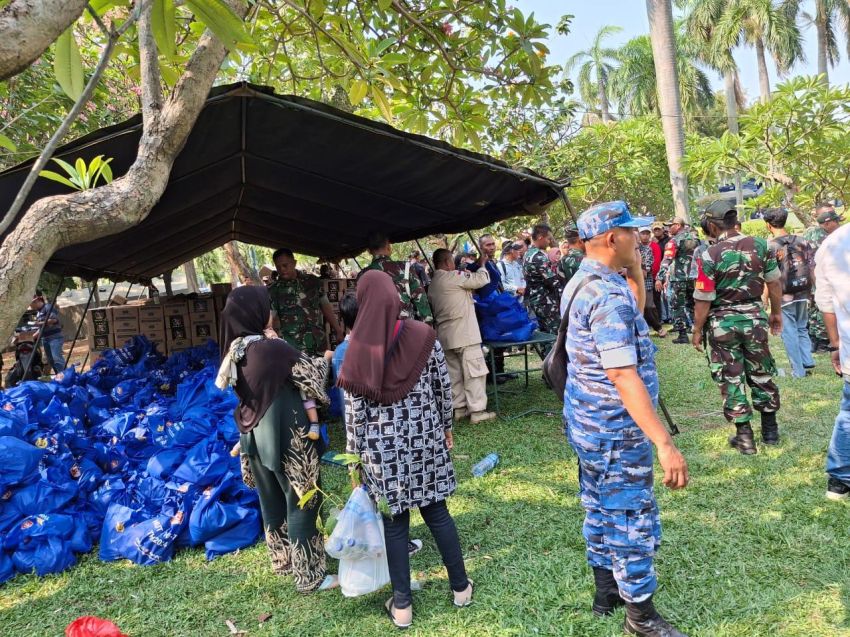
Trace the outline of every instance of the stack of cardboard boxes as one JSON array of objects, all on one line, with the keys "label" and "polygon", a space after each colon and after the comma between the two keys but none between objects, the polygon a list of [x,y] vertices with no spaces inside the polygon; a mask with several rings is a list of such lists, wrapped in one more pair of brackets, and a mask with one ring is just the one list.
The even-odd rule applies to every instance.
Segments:
[{"label": "stack of cardboard boxes", "polygon": [[208,339],[218,340],[218,316],[223,308],[230,289],[229,285],[215,284],[213,288],[213,294],[200,296],[191,299],[176,297],[145,301],[89,310],[86,316],[88,339],[93,363],[104,350],[119,347],[134,336],[141,335],[157,345],[160,351],[166,355],[206,343]]},{"label": "stack of cardboard boxes", "polygon": [[[342,320],[339,308],[339,303],[348,290],[354,291],[356,284],[355,279],[322,279],[323,290],[329,301],[340,326],[342,326]],[[328,345],[331,349],[335,349],[339,343],[336,337],[336,333],[332,330],[330,324],[325,322],[324,327]]]}]

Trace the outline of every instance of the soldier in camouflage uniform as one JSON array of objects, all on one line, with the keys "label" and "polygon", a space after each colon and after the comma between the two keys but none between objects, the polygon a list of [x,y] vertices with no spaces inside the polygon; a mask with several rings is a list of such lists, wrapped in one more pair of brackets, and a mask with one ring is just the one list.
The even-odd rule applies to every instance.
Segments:
[{"label": "soldier in camouflage uniform", "polygon": [[[809,242],[816,252],[826,237],[840,227],[843,218],[838,215],[831,204],[825,203],[816,207],[816,218],[818,225],[808,228],[804,234],[804,238]],[[813,351],[825,350],[829,343],[828,337],[822,314],[815,302],[813,296],[809,304],[809,332],[812,343]]]},{"label": "soldier in camouflage uniform", "polygon": [[656,281],[656,289],[660,292],[665,282],[670,286],[672,292],[671,301],[671,311],[674,324],[674,329],[678,331],[678,336],[672,343],[688,344],[687,329],[693,321],[693,301],[694,281],[689,276],[694,251],[700,244],[699,236],[693,231],[687,228],[686,221],[679,216],[673,220],[670,230],[672,236],[664,250],[664,255]]},{"label": "soldier in camouflage uniform", "polygon": [[579,266],[585,255],[585,250],[584,245],[579,236],[577,229],[573,224],[566,228],[566,242],[568,245],[568,252],[560,259],[557,267],[558,273],[563,279],[562,285],[565,286],[571,279],[578,270]]},{"label": "soldier in camouflage uniform", "polygon": [[410,262],[394,261],[391,258],[392,247],[387,237],[379,233],[373,233],[369,238],[368,249],[373,258],[371,263],[359,272],[357,279],[369,270],[380,270],[390,275],[398,291],[402,306],[399,318],[412,318],[433,325],[433,317],[425,289],[421,284],[416,274],[412,271]]},{"label": "soldier in camouflage uniform", "polygon": [[[771,376],[777,371],[768,346],[768,328],[775,335],[780,335],[782,326],[780,270],[775,256],[764,239],[742,235],[734,229],[737,213],[733,204],[726,200],[718,200],[709,205],[704,215],[710,236],[717,242],[699,255],[695,296],[695,321],[692,342],[697,350],[702,351],[703,328],[707,327],[706,333],[711,374],[724,396],[724,417],[736,425],[736,434],[729,439],[730,445],[746,455],[757,453],[751,425],[752,409],[746,397],[746,384],[751,390],[753,407],[761,413],[762,440],[767,444],[778,444],[779,437],[776,413],[780,406],[779,391]],[[770,317],[766,317],[761,301],[766,284],[770,300]]]},{"label": "soldier in camouflage uniform", "polygon": [[[565,290],[560,304],[563,312],[569,311],[566,345],[567,353],[567,378],[564,397],[564,418],[567,437],[579,460],[579,481],[581,502],[586,511],[583,533],[597,590],[591,610],[598,616],[610,615],[618,605],[626,604],[625,631],[630,634],[657,637],[685,637],[656,612],[652,599],[657,586],[654,557],[661,540],[660,518],[653,487],[653,444],[657,447],[659,461],[664,471],[664,485],[680,489],[688,483],[687,464],[656,414],[659,386],[654,359],[656,348],[649,337],[649,328],[642,315],[641,305],[646,296],[634,228],[650,224],[652,218],[633,218],[623,201],[601,204],[584,212],[578,219],[578,230],[586,243],[587,255]],[[626,280],[618,272],[624,269],[641,296],[637,300]]]},{"label": "soldier in camouflage uniform", "polygon": [[273,259],[278,272],[278,279],[268,287],[271,303],[275,327],[280,337],[287,341],[290,345],[311,356],[321,356],[327,348],[323,317],[337,333],[340,343],[344,337],[333,310],[324,292],[319,278],[296,269],[297,263],[291,250],[282,247],[274,253]]},{"label": "soldier in camouflage uniform", "polygon": [[533,226],[532,235],[532,245],[526,253],[523,263],[523,271],[526,282],[526,296],[529,307],[533,312],[538,321],[539,330],[556,335],[560,322],[559,307],[560,295],[563,288],[562,280],[554,270],[546,252],[552,237],[550,227],[544,223]]}]

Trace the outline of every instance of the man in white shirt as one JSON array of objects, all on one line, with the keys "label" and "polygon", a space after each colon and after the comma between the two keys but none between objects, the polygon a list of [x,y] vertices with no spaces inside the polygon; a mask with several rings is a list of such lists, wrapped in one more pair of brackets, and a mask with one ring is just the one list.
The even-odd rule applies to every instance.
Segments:
[{"label": "man in white shirt", "polygon": [[452,384],[452,393],[455,421],[468,415],[472,424],[495,418],[497,414],[487,411],[486,379],[488,372],[481,345],[481,336],[472,296],[474,291],[490,284],[490,275],[486,266],[488,259],[487,252],[482,249],[476,272],[455,269],[453,254],[448,249],[437,249],[433,255],[434,272],[428,292],[438,338],[444,350],[449,374]]},{"label": "man in white shirt", "polygon": [[523,245],[519,242],[511,242],[503,248],[503,255],[498,265],[498,269],[502,276],[502,284],[505,291],[520,297],[524,296],[526,284],[523,273],[522,261],[521,257]]},{"label": "man in white shirt", "polygon": [[817,252],[815,276],[817,282],[815,301],[823,316],[829,340],[828,349],[831,353],[832,364],[837,374],[843,376],[844,382],[843,395],[828,451],[826,466],[828,481],[826,498],[836,500],[846,499],[850,493],[850,285],[846,284],[850,276],[850,225],[845,225],[830,234],[823,242]]}]

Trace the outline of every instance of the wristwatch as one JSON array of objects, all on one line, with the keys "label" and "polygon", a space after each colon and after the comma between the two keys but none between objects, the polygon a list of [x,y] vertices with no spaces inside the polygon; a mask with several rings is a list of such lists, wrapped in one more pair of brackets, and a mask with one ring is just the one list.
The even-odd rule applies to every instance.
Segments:
[{"label": "wristwatch", "polygon": [[840,350],[840,347],[836,346],[827,345],[825,349],[829,352],[836,352]]}]

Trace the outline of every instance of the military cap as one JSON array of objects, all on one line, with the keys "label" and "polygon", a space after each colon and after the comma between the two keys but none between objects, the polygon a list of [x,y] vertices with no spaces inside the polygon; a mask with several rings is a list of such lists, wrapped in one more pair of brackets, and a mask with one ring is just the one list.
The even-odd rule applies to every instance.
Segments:
[{"label": "military cap", "polygon": [[708,204],[704,211],[704,216],[710,220],[721,221],[725,219],[730,212],[738,213],[735,204],[728,199],[721,198],[715,200]]},{"label": "military cap", "polygon": [[586,240],[604,233],[616,227],[637,228],[651,225],[655,217],[633,217],[627,204],[623,201],[614,201],[596,205],[584,211],[580,216],[577,222],[579,237]]},{"label": "military cap", "polygon": [[817,223],[824,223],[832,221],[840,223],[843,219],[835,210],[828,210],[821,213],[817,215]]}]

